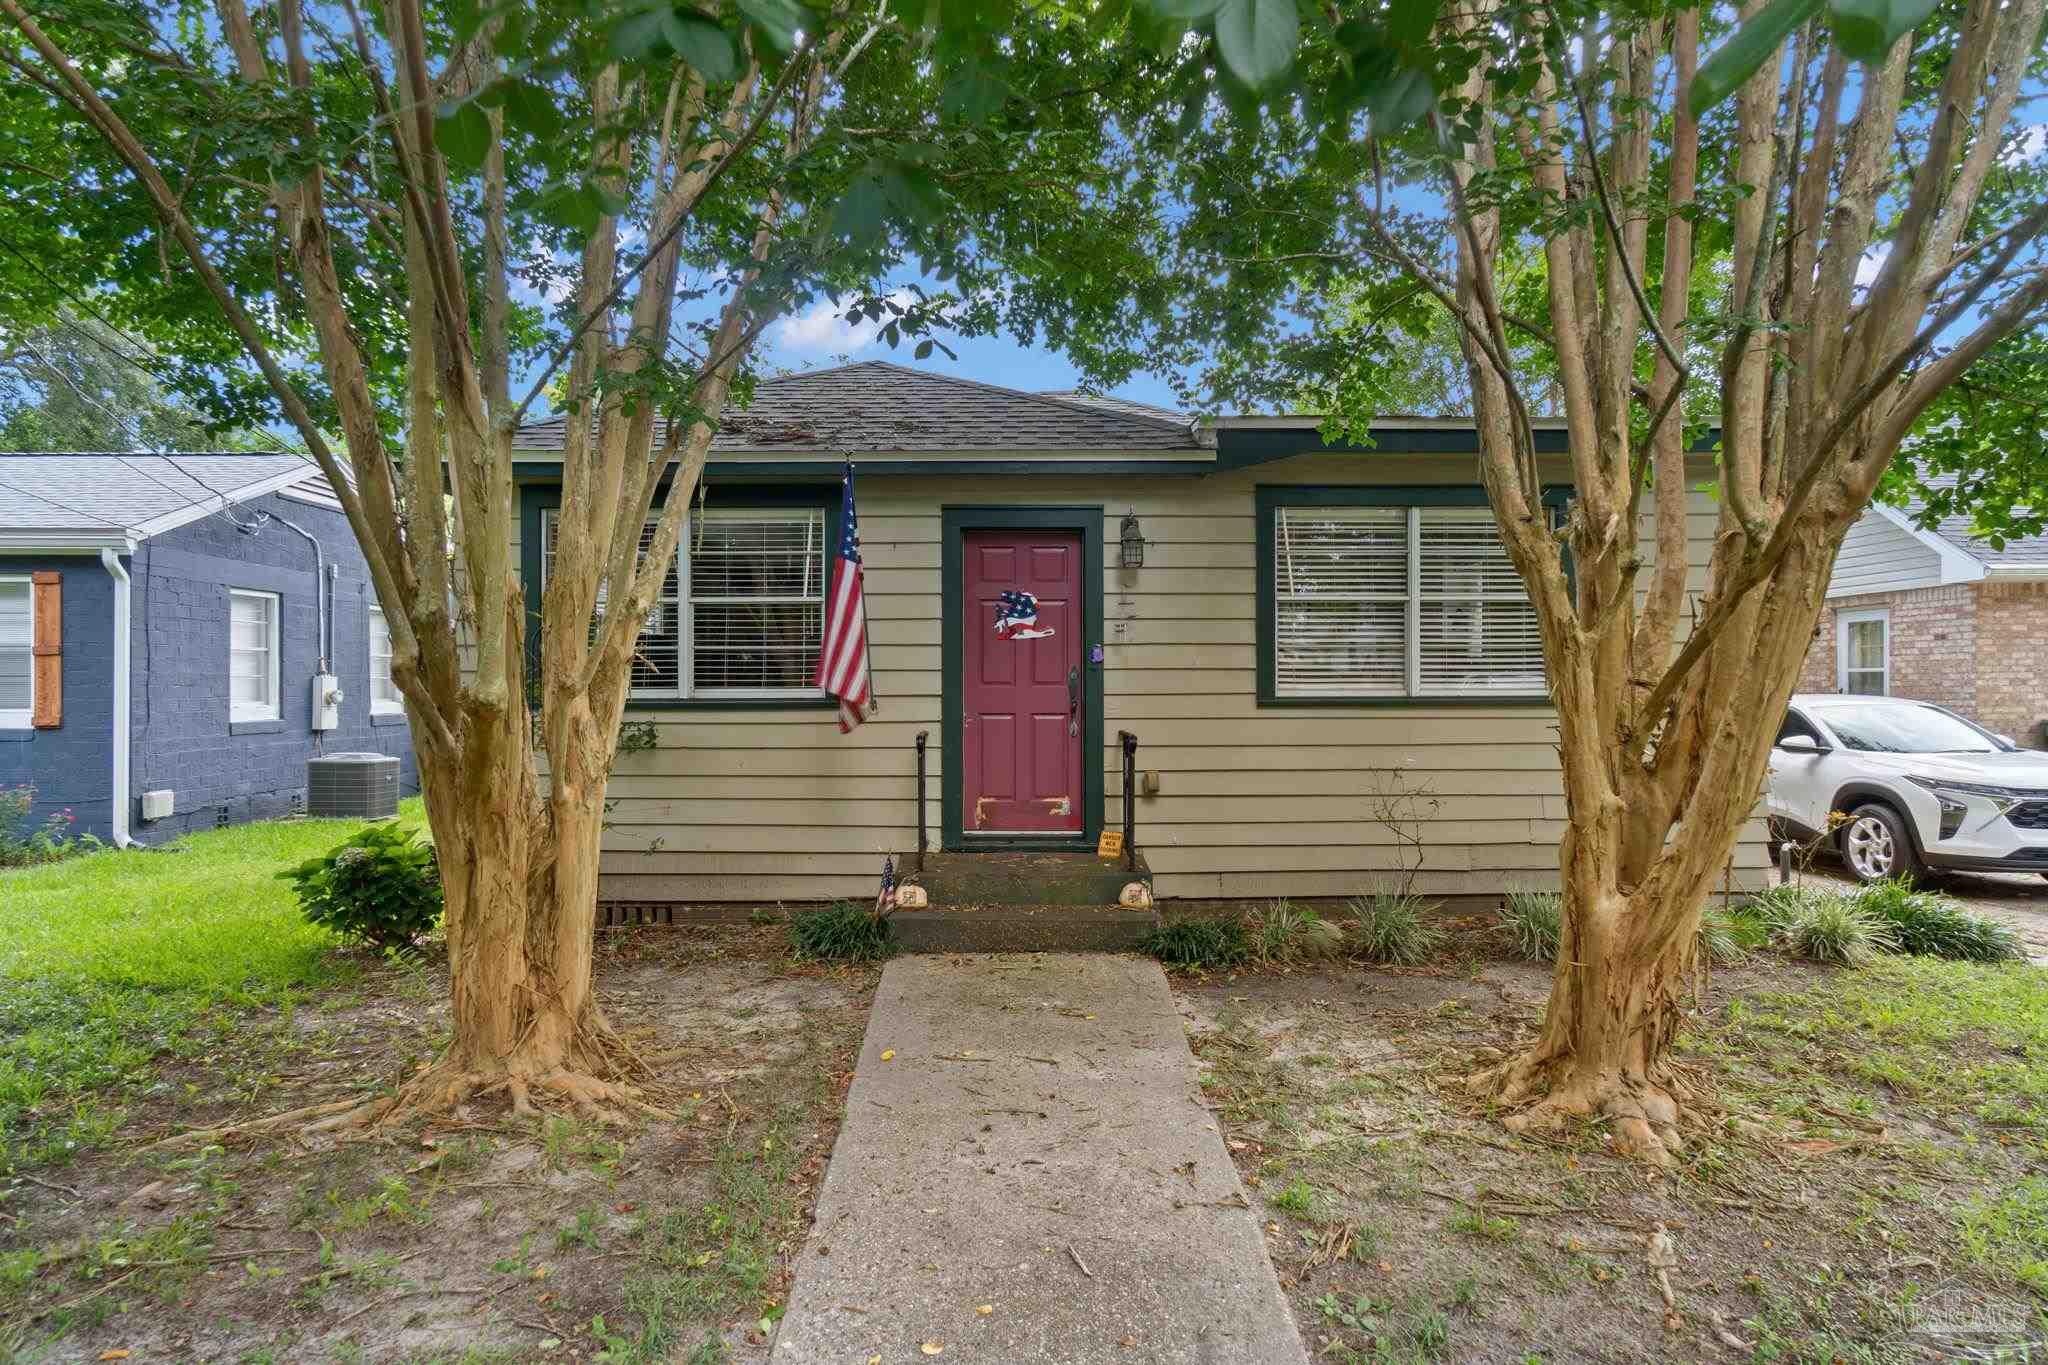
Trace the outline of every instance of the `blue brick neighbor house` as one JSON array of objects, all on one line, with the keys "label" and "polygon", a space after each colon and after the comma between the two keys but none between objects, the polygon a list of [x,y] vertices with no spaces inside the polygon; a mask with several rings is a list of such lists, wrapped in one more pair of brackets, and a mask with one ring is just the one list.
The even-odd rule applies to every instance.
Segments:
[{"label": "blue brick neighbor house", "polygon": [[401,791],[418,789],[405,716],[390,677],[390,646],[359,549],[330,487],[308,460],[285,454],[0,454],[0,789],[33,787],[35,819],[69,808],[77,831],[122,844],[155,844],[192,829],[289,814],[304,807],[307,760],[317,754],[376,751],[401,758]]}]

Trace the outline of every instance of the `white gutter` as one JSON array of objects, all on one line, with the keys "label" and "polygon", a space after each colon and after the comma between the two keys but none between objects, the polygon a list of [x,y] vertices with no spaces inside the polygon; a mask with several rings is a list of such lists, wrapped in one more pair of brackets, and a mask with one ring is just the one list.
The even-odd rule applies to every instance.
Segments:
[{"label": "white gutter", "polygon": [[143,847],[129,835],[130,733],[131,579],[117,552],[102,548],[99,558],[111,577],[114,585],[113,638],[112,798],[111,805],[113,842],[117,848]]}]

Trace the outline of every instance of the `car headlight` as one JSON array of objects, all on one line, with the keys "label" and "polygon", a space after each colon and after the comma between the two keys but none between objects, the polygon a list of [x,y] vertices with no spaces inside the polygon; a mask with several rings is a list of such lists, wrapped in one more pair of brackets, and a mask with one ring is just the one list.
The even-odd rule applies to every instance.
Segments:
[{"label": "car headlight", "polygon": [[1933,794],[1940,806],[1940,838],[1950,838],[1959,830],[1967,812],[1966,797],[1976,797],[1992,806],[1994,819],[2002,816],[2024,801],[2044,795],[2035,791],[1909,774],[1907,780]]}]

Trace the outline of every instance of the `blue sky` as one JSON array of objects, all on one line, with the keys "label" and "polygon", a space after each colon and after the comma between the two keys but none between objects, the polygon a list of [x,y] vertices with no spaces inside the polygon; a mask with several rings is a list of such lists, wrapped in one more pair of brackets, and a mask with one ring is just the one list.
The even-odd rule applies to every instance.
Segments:
[{"label": "blue sky", "polygon": [[[1080,375],[1059,352],[1043,347],[1025,347],[1005,337],[968,338],[950,335],[940,338],[959,355],[955,362],[936,349],[924,362],[912,359],[913,343],[907,342],[894,350],[876,337],[877,328],[870,324],[848,325],[829,300],[821,300],[806,309],[771,326],[763,337],[758,355],[762,370],[822,368],[849,360],[886,359],[914,367],[1023,390],[1038,391],[1080,387]],[[1155,375],[1141,375],[1109,392],[1117,396],[1170,408],[1178,407],[1169,384]]]}]

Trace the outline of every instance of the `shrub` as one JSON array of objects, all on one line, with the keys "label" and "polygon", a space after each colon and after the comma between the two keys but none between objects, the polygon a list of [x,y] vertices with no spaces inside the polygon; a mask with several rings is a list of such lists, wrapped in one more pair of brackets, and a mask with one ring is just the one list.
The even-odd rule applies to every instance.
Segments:
[{"label": "shrub", "polygon": [[28,866],[57,861],[66,857],[99,849],[101,841],[91,835],[74,836],[71,831],[77,819],[69,808],[51,813],[40,822],[32,822],[30,813],[34,803],[35,788],[23,785],[0,791],[0,868]]},{"label": "shrub", "polygon": [[1314,909],[1298,908],[1285,900],[1275,900],[1254,917],[1254,953],[1262,961],[1283,962],[1331,958],[1341,951],[1343,939],[1341,928],[1322,918]]},{"label": "shrub", "polygon": [[1896,950],[1897,936],[1889,923],[1864,908],[1855,898],[1838,895],[1822,895],[1805,902],[1773,936],[1776,942],[1794,955],[1818,962],[1857,966],[1867,963],[1878,952]]},{"label": "shrub", "polygon": [[800,960],[869,962],[887,959],[894,951],[892,926],[886,916],[877,914],[873,908],[843,900],[823,908],[798,912],[790,918],[790,936],[794,953]]},{"label": "shrub", "polygon": [[1743,924],[1734,917],[1710,910],[1703,914],[1698,932],[1698,942],[1700,950],[1712,965],[1728,965],[1747,958],[1751,946]]},{"label": "shrub", "polygon": [[1356,955],[1376,963],[1410,966],[1424,962],[1441,947],[1444,931],[1425,917],[1433,907],[1419,896],[1402,893],[1382,892],[1352,900],[1349,906],[1353,918],[1348,933]]},{"label": "shrub", "polygon": [[1518,956],[1530,962],[1554,962],[1558,951],[1562,926],[1562,895],[1552,892],[1514,891],[1507,894],[1498,912],[1512,950]]},{"label": "shrub", "polygon": [[1834,897],[1834,893],[1798,884],[1787,883],[1774,885],[1753,896],[1744,907],[1745,913],[1757,921],[1770,938],[1781,938],[1787,934],[1819,904]]},{"label": "shrub", "polygon": [[1889,879],[1869,884],[1853,897],[1866,912],[1890,925],[1899,952],[1989,963],[2025,957],[2018,935],[2006,925],[1968,911],[1947,896],[1915,890],[1904,879]]},{"label": "shrub", "polygon": [[1148,933],[1141,944],[1142,949],[1169,966],[1213,968],[1237,966],[1254,956],[1253,936],[1243,921],[1233,915],[1181,919],[1164,924]]},{"label": "shrub", "polygon": [[303,914],[310,921],[349,938],[362,940],[382,949],[409,947],[435,926],[443,913],[443,895],[434,848],[409,828],[393,822],[368,826],[322,857],[310,859],[277,875],[294,884]]}]

